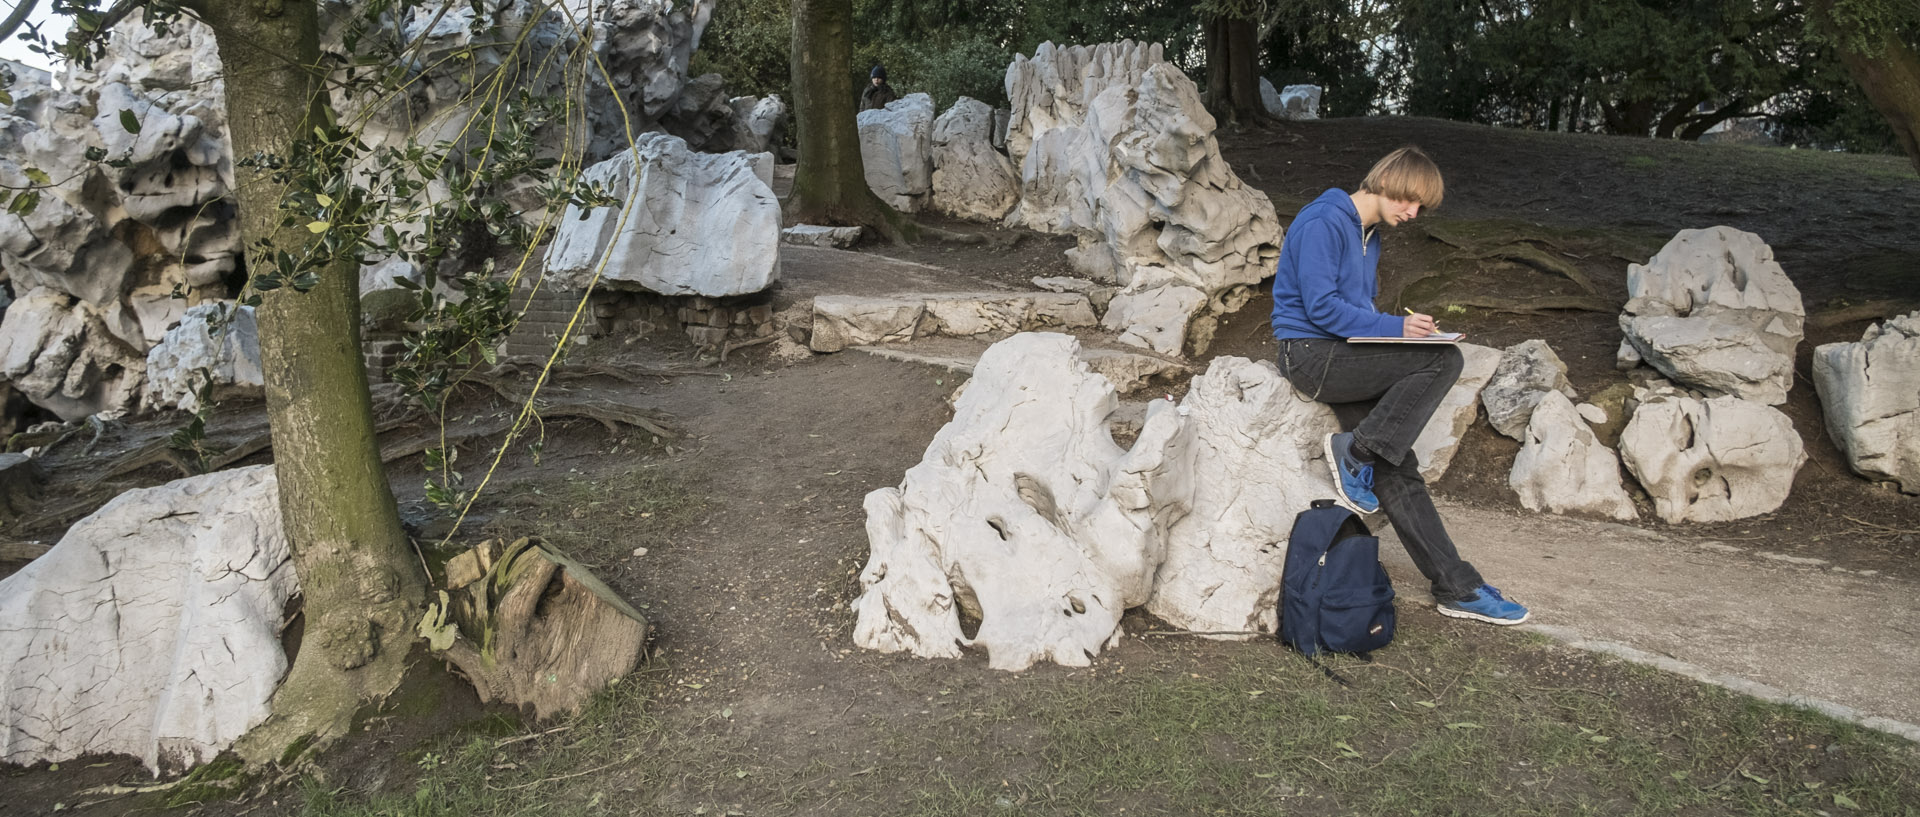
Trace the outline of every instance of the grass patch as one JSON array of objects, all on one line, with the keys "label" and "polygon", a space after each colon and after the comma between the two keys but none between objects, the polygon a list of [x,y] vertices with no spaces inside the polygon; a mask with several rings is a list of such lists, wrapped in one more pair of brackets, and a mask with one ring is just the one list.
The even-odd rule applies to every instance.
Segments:
[{"label": "grass patch", "polygon": [[1660,672],[1566,649],[1534,638],[1421,623],[1371,664],[1335,657],[1331,663],[1355,685],[1338,687],[1297,657],[1266,643],[1147,648],[1135,642],[1087,672],[992,673],[973,662],[954,664],[955,690],[905,689],[917,676],[884,659],[870,685],[925,696],[926,706],[825,718],[833,735],[802,751],[768,751],[718,703],[655,710],[677,690],[659,666],[616,687],[561,731],[526,740],[474,734],[446,739],[413,759],[415,781],[400,793],[369,798],[308,783],[302,813],[326,817],[549,814],[560,815],[829,813],[906,815],[1323,814],[1711,815],[1920,814],[1920,757],[1912,744],[1801,710],[1767,704]]}]

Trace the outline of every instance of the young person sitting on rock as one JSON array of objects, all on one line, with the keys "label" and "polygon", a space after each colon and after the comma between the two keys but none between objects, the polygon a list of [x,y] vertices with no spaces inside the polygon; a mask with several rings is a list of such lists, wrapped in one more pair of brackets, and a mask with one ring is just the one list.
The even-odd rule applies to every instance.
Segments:
[{"label": "young person sitting on rock", "polygon": [[1462,354],[1453,343],[1347,343],[1351,337],[1425,337],[1437,331],[1433,317],[1424,314],[1392,315],[1374,309],[1381,242],[1377,227],[1404,223],[1441,202],[1445,185],[1435,163],[1416,147],[1397,149],[1374,165],[1354,194],[1331,188],[1300,211],[1286,232],[1273,285],[1272,329],[1279,344],[1279,368],[1303,396],[1332,405],[1343,431],[1330,435],[1324,443],[1340,504],[1365,515],[1385,508],[1395,533],[1430,584],[1441,614],[1505,625],[1526,621],[1526,607],[1506,599],[1458,554],[1436,511],[1411,447],[1463,369]]},{"label": "young person sitting on rock", "polygon": [[887,72],[883,65],[875,64],[870,71],[870,86],[862,91],[860,111],[884,109],[887,104],[898,99],[898,95],[887,81]]}]

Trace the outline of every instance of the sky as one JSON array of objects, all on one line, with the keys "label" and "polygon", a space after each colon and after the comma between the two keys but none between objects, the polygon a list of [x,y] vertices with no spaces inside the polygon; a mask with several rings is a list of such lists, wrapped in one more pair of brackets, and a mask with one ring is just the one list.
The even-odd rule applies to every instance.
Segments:
[{"label": "sky", "polygon": [[[64,37],[69,26],[69,18],[52,14],[50,9],[53,4],[48,0],[40,0],[28,21],[41,24],[41,33],[51,41],[57,41]],[[33,66],[51,70],[51,65],[46,57],[29,51],[27,45],[14,38],[10,38],[0,45],[0,56]],[[16,0],[0,0],[0,18],[5,16],[16,6]],[[16,33],[24,33],[27,28],[23,25],[21,31]]]}]

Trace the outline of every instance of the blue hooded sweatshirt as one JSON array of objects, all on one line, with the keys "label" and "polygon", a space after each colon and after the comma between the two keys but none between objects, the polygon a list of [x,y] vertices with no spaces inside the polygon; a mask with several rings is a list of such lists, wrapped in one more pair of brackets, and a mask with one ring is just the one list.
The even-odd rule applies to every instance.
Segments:
[{"label": "blue hooded sweatshirt", "polygon": [[1272,330],[1276,339],[1305,338],[1399,337],[1405,329],[1401,317],[1378,312],[1373,305],[1378,290],[1377,271],[1381,242],[1376,230],[1362,234],[1362,220],[1349,194],[1339,189],[1330,189],[1300,211],[1285,234],[1273,286]]}]

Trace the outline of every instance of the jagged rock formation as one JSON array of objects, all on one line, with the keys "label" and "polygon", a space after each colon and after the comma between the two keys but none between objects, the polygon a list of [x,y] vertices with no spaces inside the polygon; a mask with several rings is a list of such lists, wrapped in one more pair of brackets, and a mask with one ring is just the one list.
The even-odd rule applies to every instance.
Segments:
[{"label": "jagged rock formation", "polygon": [[[1282,230],[1269,199],[1241,182],[1221,156],[1213,134],[1215,119],[1203,109],[1196,86],[1161,56],[1161,47],[1127,41],[1090,47],[1041,45],[1032,58],[1018,57],[1008,69],[1006,84],[1012,107],[1007,146],[1021,177],[1021,201],[1007,218],[1008,224],[1079,237],[1079,246],[1068,253],[1076,269],[1091,278],[1127,287],[1123,297],[1151,302],[1154,307],[1127,307],[1129,326],[1143,319],[1164,320],[1168,307],[1187,307],[1192,325],[1162,325],[1131,334],[1133,341],[1160,351],[1202,350],[1211,337],[1212,321],[1201,310],[1230,313],[1243,302],[1246,289],[1268,275],[1277,256]],[[1187,336],[1185,345],[1152,340],[1171,332]],[[1164,288],[1190,289],[1200,297],[1153,292]]]},{"label": "jagged rock formation", "polygon": [[1263,106],[1269,115],[1285,120],[1310,120],[1320,118],[1319,108],[1323,92],[1321,86],[1306,84],[1290,85],[1278,91],[1266,77],[1259,80]]},{"label": "jagged rock formation", "polygon": [[856,607],[855,641],[864,648],[955,658],[966,644],[985,647],[992,667],[1019,671],[1042,659],[1079,667],[1122,635],[1118,622],[1124,610],[1141,604],[1172,623],[1204,631],[1272,632],[1284,546],[1296,507],[1329,491],[1323,464],[1313,462],[1322,436],[1337,427],[1330,408],[1298,399],[1272,363],[1220,357],[1192,386],[1183,404],[1151,402],[1131,450],[1114,445],[1107,423],[1118,408],[1113,386],[1076,358],[1078,343],[1065,335],[1021,334],[990,347],[955,403],[955,419],[937,434],[921,463],[908,471],[900,487],[872,491],[865,500],[871,549]]},{"label": "jagged rock formation", "polygon": [[1896,481],[1904,493],[1920,495],[1920,311],[1868,327],[1859,342],[1827,344],[1816,348],[1813,358],[1814,382],[1822,401],[1827,428],[1855,471],[1872,479]]},{"label": "jagged rock formation", "polygon": [[729,296],[761,291],[779,277],[780,210],[772,191],[772,157],[767,154],[706,154],[692,152],[681,139],[659,132],[640,135],[636,147],[587,169],[585,179],[602,185],[619,204],[585,210],[569,204],[547,256],[547,275],[562,286],[582,289],[597,278],[601,285],[635,287],[666,295]]},{"label": "jagged rock formation", "polygon": [[214,399],[263,396],[264,381],[261,369],[257,326],[253,308],[225,302],[196,305],[147,355],[146,401],[149,407],[197,411],[202,388],[211,386]]},{"label": "jagged rock formation", "polygon": [[1770,406],[1726,395],[1702,399],[1668,386],[1636,390],[1639,404],[1620,438],[1620,455],[1631,472],[1653,498],[1657,514],[1668,523],[1728,521],[1772,512],[1788,497],[1796,473],[1806,459],[1803,444],[1787,416]]},{"label": "jagged rock formation", "polygon": [[1774,260],[1772,250],[1756,235],[1724,226],[1682,231],[1645,265],[1628,266],[1628,301],[1619,319],[1625,336],[1618,353],[1620,367],[1629,369],[1643,360],[1674,381],[1715,394],[1728,394],[1774,406],[1784,402],[1792,384],[1795,349],[1803,337],[1804,311],[1799,291]]},{"label": "jagged rock formation", "polygon": [[949,110],[934,121],[932,135],[932,176],[931,203],[934,209],[958,218],[986,221],[1000,221],[1019,200],[1019,182],[1017,172],[1009,160],[992,146],[994,111],[985,103],[963,96]]},{"label": "jagged rock formation", "polygon": [[1622,485],[1618,455],[1601,443],[1571,402],[1558,391],[1546,391],[1533,409],[1508,481],[1528,510],[1597,515],[1624,521],[1637,519],[1637,510]]},{"label": "jagged rock formation", "polygon": [[255,466],[180,480],[162,486],[128,491],[77,524],[50,551],[0,583],[0,709],[0,761],[23,764],[101,753],[125,753],[139,758],[153,771],[178,770],[209,760],[268,715],[268,699],[288,666],[278,638],[284,607],[298,587],[280,522],[273,466]]},{"label": "jagged rock formation", "polygon": [[858,115],[858,127],[865,180],[874,193],[895,209],[907,213],[917,212],[925,206],[932,189],[932,136],[935,108],[931,97],[923,93],[915,93],[889,103],[884,109],[861,111]]},{"label": "jagged rock formation", "polygon": [[68,420],[97,412],[136,409],[144,354],[191,303],[226,295],[238,248],[226,194],[232,179],[223,101],[224,87],[208,30],[185,20],[169,34],[159,35],[132,21],[114,30],[115,48],[90,71],[71,69],[56,90],[47,75],[25,76],[13,87],[14,105],[0,107],[0,180],[22,189],[38,181],[37,204],[30,212],[0,214],[0,273],[19,297],[0,332],[9,338],[5,374],[28,399]]},{"label": "jagged rock formation", "polygon": [[68,422],[101,412],[124,412],[138,407],[146,365],[144,347],[128,342],[95,305],[46,286],[33,289],[9,306],[0,324],[0,373],[18,393]]},{"label": "jagged rock formation", "polygon": [[1503,350],[1497,369],[1481,394],[1492,427],[1501,434],[1516,439],[1523,439],[1534,407],[1540,403],[1548,392],[1557,392],[1570,400],[1578,397],[1567,376],[1567,367],[1544,340],[1532,339]]},{"label": "jagged rock formation", "polygon": [[1413,448],[1423,479],[1430,483],[1439,480],[1449,467],[1463,437],[1478,418],[1482,391],[1491,380],[1503,357],[1502,350],[1461,342],[1458,347],[1465,359],[1462,372],[1414,443]]},{"label": "jagged rock formation", "polygon": [[[13,86],[13,105],[0,107],[0,182],[18,188],[40,181],[39,202],[30,212],[0,214],[0,275],[21,299],[42,290],[74,299],[56,308],[52,298],[38,297],[39,321],[78,321],[92,327],[85,332],[15,327],[10,376],[29,379],[14,390],[64,418],[138,408],[140,366],[121,362],[142,359],[192,305],[233,295],[239,249],[231,199],[232,155],[226,131],[225,82],[211,32],[190,18],[179,18],[164,35],[151,31],[137,15],[114,28],[107,54],[92,70],[71,69],[57,90],[48,76],[28,74]],[[363,142],[378,148],[449,141],[456,161],[489,129],[467,127],[484,102],[469,98],[474,83],[496,68],[515,71],[515,85],[536,95],[565,93],[586,103],[573,120],[540,131],[540,156],[590,162],[625,149],[628,133],[679,127],[720,140],[741,138],[742,123],[755,139],[772,139],[778,101],[759,101],[741,115],[712,81],[688,90],[687,67],[715,1],[620,0],[587,6],[513,0],[481,10],[468,4],[412,8],[352,31],[363,51],[378,44],[411,48],[417,72],[403,94],[361,94],[346,83],[337,84],[334,101],[346,121],[364,125]],[[337,50],[363,15],[327,15],[332,28],[322,39]],[[375,287],[387,287],[396,273],[419,281],[421,270],[393,268],[394,261],[364,274]],[[530,189],[508,192],[526,220],[539,217],[544,207]],[[585,71],[589,54],[607,69]]]}]

